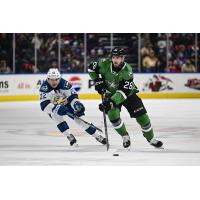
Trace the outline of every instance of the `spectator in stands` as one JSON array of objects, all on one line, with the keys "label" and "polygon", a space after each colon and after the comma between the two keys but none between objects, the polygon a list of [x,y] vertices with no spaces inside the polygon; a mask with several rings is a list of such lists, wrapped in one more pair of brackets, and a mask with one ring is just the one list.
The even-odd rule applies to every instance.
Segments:
[{"label": "spectator in stands", "polygon": [[149,55],[145,56],[143,60],[143,71],[146,72],[157,72],[158,70],[159,65],[160,67],[160,63],[158,59],[155,55],[154,51],[152,50],[151,50]]},{"label": "spectator in stands", "polygon": [[37,37],[32,39],[31,43],[35,45],[37,49],[37,65],[40,72],[47,72],[53,63],[58,63],[58,35],[56,34],[50,33],[46,33],[44,34],[37,34]]},{"label": "spectator in stands", "polygon": [[97,58],[97,54],[95,49],[91,49],[88,56],[87,57],[87,62],[90,63],[95,61],[99,58]]},{"label": "spectator in stands", "polygon": [[103,58],[105,54],[105,49],[103,47],[99,47],[97,50],[97,54],[99,58]]},{"label": "spectator in stands", "polygon": [[83,34],[65,34],[61,37],[63,38],[61,41],[61,72],[83,72],[84,68],[83,66],[84,58],[84,51]]},{"label": "spectator in stands", "polygon": [[12,51],[13,51],[12,46],[13,41],[12,38],[13,34],[1,33],[0,36],[0,60],[4,60],[8,66],[12,66],[12,56],[13,58]]},{"label": "spectator in stands", "polygon": [[151,53],[149,52],[153,50],[152,47],[153,47],[151,43],[147,43],[144,47],[141,48],[141,57],[144,58],[144,57],[149,55]]},{"label": "spectator in stands", "polygon": [[162,49],[166,48],[167,44],[166,34],[161,34],[160,38],[159,36],[158,38],[158,42],[157,43],[158,49]]},{"label": "spectator in stands", "polygon": [[87,49],[90,53],[91,49],[93,49],[99,45],[99,41],[97,35],[98,37],[98,34],[90,33],[87,35],[87,41],[88,41],[87,45]]},{"label": "spectator in stands", "polygon": [[169,66],[168,67],[167,72],[178,73],[182,72],[181,71],[181,68],[177,61],[175,59],[174,61],[170,60],[169,62]]},{"label": "spectator in stands", "polygon": [[16,48],[15,52],[16,56],[16,63],[15,61],[16,68],[16,72],[19,73],[33,73],[32,65],[33,67],[34,65],[34,45],[31,43],[32,39],[34,36],[33,34],[29,34],[19,33],[21,34],[16,34]]},{"label": "spectator in stands", "polygon": [[175,58],[180,65],[180,66],[187,65],[186,63],[189,59],[189,61],[191,64],[195,63],[195,47],[194,38],[194,34],[172,34],[170,40],[171,42],[172,40],[172,46],[170,50],[171,53],[172,51],[172,56],[174,60]]},{"label": "spectator in stands", "polygon": [[37,34],[35,37],[34,36],[31,42],[34,46],[34,49],[35,47],[38,51],[40,49],[42,41],[41,43],[41,41],[38,36]]},{"label": "spectator in stands", "polygon": [[5,60],[1,60],[0,63],[0,73],[11,73],[11,71],[10,67],[8,67]]},{"label": "spectator in stands", "polygon": [[155,48],[154,46],[155,53],[160,62],[160,65],[159,72],[164,72],[166,71],[167,59],[166,52],[167,54],[167,34],[155,34],[158,36],[155,36],[155,43],[154,41]]},{"label": "spectator in stands", "polygon": [[181,66],[186,62],[186,58],[184,56],[183,52],[179,51],[177,55],[176,60],[180,65]]},{"label": "spectator in stands", "polygon": [[158,59],[160,64],[159,68],[157,69],[159,72],[163,72],[166,71],[166,61],[167,63],[166,55],[167,39],[167,35],[165,34],[159,34],[153,33],[155,34],[142,34],[143,38],[142,40],[141,38],[141,44],[144,44],[144,46],[141,50],[141,56],[142,58],[147,55],[149,55],[150,51],[153,50],[155,54],[155,55]]},{"label": "spectator in stands", "polygon": [[[164,71],[173,72],[194,72],[198,70],[194,67],[195,60],[195,45],[194,34],[169,34],[169,52],[166,56],[167,38],[167,34],[151,34],[145,33],[147,34],[141,34],[141,58],[142,70],[145,72],[166,72]],[[58,34],[49,33],[41,34],[29,34],[19,33],[15,36],[16,40],[15,63],[17,73],[31,73],[46,72],[51,66],[58,67]],[[83,72],[84,68],[84,58],[85,54],[84,47],[84,34],[78,33],[68,33],[64,34],[61,34],[61,72]],[[110,33],[89,33],[87,36],[87,64],[98,58],[104,58],[110,50]],[[128,49],[127,59],[130,59],[133,67],[137,66],[138,62],[138,34],[127,34],[115,33],[113,36],[113,45],[118,44]],[[12,72],[10,68],[13,64],[12,55],[13,57],[13,51],[12,47],[13,43],[13,34],[8,34],[2,33],[0,36],[0,53],[1,73],[7,73]],[[34,47],[37,51],[37,68],[35,65],[35,60],[34,58],[35,54]],[[198,48],[198,63],[196,67],[200,65],[200,51]],[[167,67],[167,56],[170,60]],[[135,39],[130,39],[134,36]]]},{"label": "spectator in stands", "polygon": [[196,72],[196,69],[194,65],[190,63],[192,62],[188,59],[185,64],[183,64],[181,68],[182,72]]}]

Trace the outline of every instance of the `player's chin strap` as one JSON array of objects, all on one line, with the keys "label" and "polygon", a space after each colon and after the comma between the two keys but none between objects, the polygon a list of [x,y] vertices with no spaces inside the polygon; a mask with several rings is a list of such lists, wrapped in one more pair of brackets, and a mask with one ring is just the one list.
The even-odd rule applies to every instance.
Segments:
[{"label": "player's chin strap", "polygon": [[79,117],[74,114],[68,112],[66,113],[68,116],[72,116],[70,117],[75,118],[90,126],[91,126],[97,130],[101,132],[104,132],[102,130],[91,123],[88,122]]},{"label": "player's chin strap", "polygon": [[[107,127],[106,114],[105,109],[103,109],[103,114],[104,124],[105,132],[106,142],[107,152],[109,149],[109,143],[108,136]],[[103,105],[104,99],[104,94],[101,94],[102,103]]]}]

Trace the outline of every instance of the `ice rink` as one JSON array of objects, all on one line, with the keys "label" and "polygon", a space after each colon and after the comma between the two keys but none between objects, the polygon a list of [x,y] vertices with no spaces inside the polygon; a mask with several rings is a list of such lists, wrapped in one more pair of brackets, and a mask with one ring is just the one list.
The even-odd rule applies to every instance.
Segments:
[{"label": "ice rink", "polygon": [[[156,149],[149,145],[143,137],[139,127],[134,119],[130,119],[126,110],[122,110],[122,117],[126,125],[132,140],[132,146],[130,151],[124,151],[122,147],[122,140],[120,136],[115,133],[110,123],[108,121],[108,130],[111,147],[109,152],[106,151],[106,147],[96,142],[96,140],[87,134],[81,129],[70,119],[66,118],[70,125],[72,130],[78,141],[79,147],[75,148],[70,147],[67,138],[58,131],[54,122],[44,113],[40,109],[39,102],[0,102],[0,165],[200,165],[200,100],[183,99],[177,100],[143,100],[148,111],[155,133],[156,137],[164,142],[164,149]],[[98,109],[99,100],[84,100],[83,102],[86,108],[86,113],[87,119],[99,127],[103,129],[103,121],[102,114]],[[119,153],[119,157],[114,157],[113,153],[117,151]]]}]

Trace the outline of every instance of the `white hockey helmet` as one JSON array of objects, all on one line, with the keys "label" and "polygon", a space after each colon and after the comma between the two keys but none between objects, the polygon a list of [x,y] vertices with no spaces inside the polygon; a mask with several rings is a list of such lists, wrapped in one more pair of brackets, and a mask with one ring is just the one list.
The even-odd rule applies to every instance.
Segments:
[{"label": "white hockey helmet", "polygon": [[61,77],[61,75],[58,69],[56,68],[50,68],[47,74],[47,79],[60,79]]}]

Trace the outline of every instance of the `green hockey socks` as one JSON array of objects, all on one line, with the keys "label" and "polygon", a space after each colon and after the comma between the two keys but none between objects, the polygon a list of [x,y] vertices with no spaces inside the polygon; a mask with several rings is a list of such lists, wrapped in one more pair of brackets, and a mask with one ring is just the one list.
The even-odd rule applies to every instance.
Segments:
[{"label": "green hockey socks", "polygon": [[147,114],[145,114],[141,115],[142,116],[136,118],[137,121],[141,127],[142,128],[143,136],[149,141],[154,137],[154,133],[152,128],[151,125],[150,120]]}]

